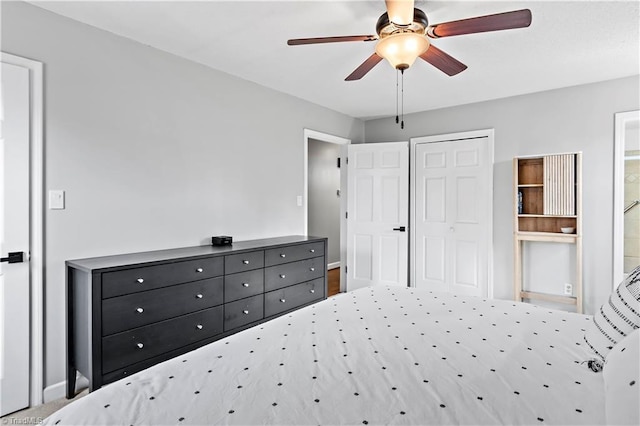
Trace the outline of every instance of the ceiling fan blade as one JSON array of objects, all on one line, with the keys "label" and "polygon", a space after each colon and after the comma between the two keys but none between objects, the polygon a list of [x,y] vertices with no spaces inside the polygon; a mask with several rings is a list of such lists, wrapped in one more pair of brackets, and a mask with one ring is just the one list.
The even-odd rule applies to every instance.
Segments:
[{"label": "ceiling fan blade", "polygon": [[292,39],[288,40],[287,44],[291,46],[296,45],[316,44],[325,43],[343,42],[360,41],[372,41],[377,40],[377,36],[373,35],[355,35],[353,36],[345,36],[323,37],[312,38]]},{"label": "ceiling fan blade", "polygon": [[429,26],[427,30],[427,35],[432,38],[438,38],[451,36],[494,31],[528,27],[531,23],[532,17],[530,9],[524,9],[515,11],[495,14],[453,21]]},{"label": "ceiling fan blade", "polygon": [[414,0],[385,0],[389,21],[395,24],[402,25],[408,25],[413,22],[414,12]]},{"label": "ceiling fan blade", "polygon": [[361,79],[364,75],[368,73],[372,68],[380,62],[383,58],[376,53],[374,53],[367,59],[346,78],[345,81],[352,81]]},{"label": "ceiling fan blade", "polygon": [[454,76],[467,69],[467,66],[431,44],[425,53],[424,53],[419,57],[450,76]]}]

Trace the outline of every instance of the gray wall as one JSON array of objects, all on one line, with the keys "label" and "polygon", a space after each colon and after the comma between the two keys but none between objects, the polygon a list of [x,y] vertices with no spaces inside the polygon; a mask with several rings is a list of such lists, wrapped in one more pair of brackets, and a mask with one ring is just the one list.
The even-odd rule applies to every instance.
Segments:
[{"label": "gray wall", "polygon": [[[499,298],[512,298],[513,254],[512,180],[512,160],[514,156],[577,151],[583,151],[583,205],[584,291],[586,312],[591,313],[605,301],[612,287],[613,169],[614,113],[639,109],[640,78],[635,76],[601,83],[572,87],[491,101],[413,114],[405,116],[405,129],[401,131],[391,118],[367,121],[365,125],[365,140],[370,143],[391,140],[408,140],[412,137],[442,134],[489,128],[495,128],[494,208],[494,280],[495,296]],[[544,287],[552,286],[559,292],[562,285],[564,265],[557,265],[556,255],[572,261],[564,246],[538,247],[535,254],[538,270],[547,272],[537,285]]]},{"label": "gray wall", "polygon": [[340,262],[340,198],[336,195],[340,187],[340,170],[337,166],[337,160],[340,156],[340,145],[317,140],[309,139],[308,150],[308,231],[310,235],[324,236],[328,237],[328,263]]},{"label": "gray wall", "polygon": [[296,196],[303,194],[303,128],[309,128],[361,142],[363,138],[364,122],[335,112],[62,17],[22,2],[2,2],[2,51],[44,62],[45,80],[45,188],[66,190],[66,210],[46,210],[45,261],[45,386],[51,386],[64,380],[65,335],[64,261],[68,259],[194,245],[206,244],[211,235],[231,235],[237,240],[303,233],[303,208],[296,206]]}]

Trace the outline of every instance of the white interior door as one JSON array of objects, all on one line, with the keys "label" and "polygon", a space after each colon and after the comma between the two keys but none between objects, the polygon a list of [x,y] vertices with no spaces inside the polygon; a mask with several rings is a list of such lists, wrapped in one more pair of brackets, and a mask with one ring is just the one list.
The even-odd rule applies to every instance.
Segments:
[{"label": "white interior door", "polygon": [[478,137],[463,139],[457,137],[447,141],[429,138],[415,139],[413,191],[414,196],[413,243],[415,286],[437,291],[444,291],[463,295],[488,296],[491,257],[492,199],[492,137]]},{"label": "white interior door", "polygon": [[[3,62],[1,70],[0,111],[0,254],[4,261],[0,263],[0,416],[29,406],[30,319],[28,254],[29,250],[29,127],[30,102],[29,69]],[[19,255],[9,256],[12,252],[21,253],[24,261],[16,263]]]},{"label": "white interior door", "polygon": [[347,292],[361,287],[382,284],[389,285],[407,286],[408,276],[408,142],[394,142],[389,143],[354,144],[348,146],[348,188],[347,229]]}]

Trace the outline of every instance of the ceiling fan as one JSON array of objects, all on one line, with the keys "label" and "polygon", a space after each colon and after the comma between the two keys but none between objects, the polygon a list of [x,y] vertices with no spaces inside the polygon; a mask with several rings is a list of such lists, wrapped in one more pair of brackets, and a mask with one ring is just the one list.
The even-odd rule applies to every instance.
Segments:
[{"label": "ceiling fan", "polygon": [[359,80],[384,58],[395,68],[403,72],[419,57],[450,76],[453,76],[465,70],[467,66],[431,44],[429,39],[436,39],[445,37],[527,27],[531,24],[532,15],[530,10],[526,9],[471,18],[430,25],[426,15],[423,11],[414,7],[414,0],[385,0],[387,12],[381,15],[376,24],[376,35],[361,35],[292,39],[288,40],[287,45],[298,45],[358,41],[377,41],[374,53],[344,79],[348,81]]}]

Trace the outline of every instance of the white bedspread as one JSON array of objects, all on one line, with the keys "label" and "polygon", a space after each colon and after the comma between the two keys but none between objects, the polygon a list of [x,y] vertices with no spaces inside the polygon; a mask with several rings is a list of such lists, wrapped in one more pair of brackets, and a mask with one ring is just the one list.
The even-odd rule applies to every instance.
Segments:
[{"label": "white bedspread", "polygon": [[582,338],[590,316],[562,312],[516,302],[452,296],[409,288],[373,287],[339,295],[206,346],[106,386],[53,414],[44,424],[297,424],[605,424],[603,375],[591,371],[581,362],[590,358]]}]

